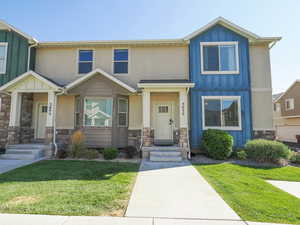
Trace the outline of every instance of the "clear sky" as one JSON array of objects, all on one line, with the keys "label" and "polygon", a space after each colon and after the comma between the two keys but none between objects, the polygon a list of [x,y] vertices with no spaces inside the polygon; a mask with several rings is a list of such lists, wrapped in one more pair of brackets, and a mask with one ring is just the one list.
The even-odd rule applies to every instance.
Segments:
[{"label": "clear sky", "polygon": [[290,86],[295,79],[300,79],[300,58],[297,54],[300,50],[300,0],[172,0],[12,0],[2,1],[0,18],[20,29],[30,35],[41,41],[91,40],[149,39],[172,38],[181,38],[206,24],[218,16],[222,16],[231,21],[261,36],[282,36],[282,40],[271,49],[271,56],[273,87],[274,94],[283,91]]}]

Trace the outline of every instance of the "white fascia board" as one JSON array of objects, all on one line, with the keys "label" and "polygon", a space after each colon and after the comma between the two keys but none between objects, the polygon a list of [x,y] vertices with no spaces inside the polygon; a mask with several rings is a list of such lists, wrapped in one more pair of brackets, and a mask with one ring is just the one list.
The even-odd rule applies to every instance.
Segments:
[{"label": "white fascia board", "polygon": [[4,85],[0,87],[0,91],[5,91],[5,90],[13,85],[14,85],[28,76],[33,76],[37,79],[40,80],[56,90],[59,90],[63,88],[59,86],[58,86],[52,82],[46,79],[33,71],[28,71],[12,80]]}]

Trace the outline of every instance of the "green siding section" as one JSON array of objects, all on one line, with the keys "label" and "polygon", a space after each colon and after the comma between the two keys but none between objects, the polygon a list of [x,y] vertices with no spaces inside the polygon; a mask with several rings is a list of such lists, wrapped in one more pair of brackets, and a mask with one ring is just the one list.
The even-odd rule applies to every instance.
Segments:
[{"label": "green siding section", "polygon": [[27,71],[27,67],[28,49],[29,44],[28,41],[18,34],[12,31],[2,30],[0,30],[0,42],[8,42],[7,62],[6,69],[6,74],[0,74],[0,85],[2,85],[6,83]]}]

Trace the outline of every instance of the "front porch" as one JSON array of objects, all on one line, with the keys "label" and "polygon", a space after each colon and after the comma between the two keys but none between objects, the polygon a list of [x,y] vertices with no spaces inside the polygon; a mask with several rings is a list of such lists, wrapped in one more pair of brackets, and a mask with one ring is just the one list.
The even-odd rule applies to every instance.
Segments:
[{"label": "front porch", "polygon": [[[7,135],[6,148],[11,145],[35,143],[36,142],[48,145],[50,150],[54,141],[54,132],[56,108],[57,94],[63,91],[61,87],[32,71],[30,71],[1,87],[1,92],[11,97],[10,98],[9,122],[7,130]],[[47,151],[47,156],[51,156],[51,151]]]},{"label": "front porch", "polygon": [[164,156],[161,161],[180,161],[173,158],[179,156],[177,152],[181,152],[180,156],[184,159],[188,158],[190,149],[189,142],[189,137],[188,133],[189,129],[188,114],[188,95],[189,89],[195,85],[186,80],[159,80],[157,81],[140,81],[138,86],[142,91],[142,115],[141,148],[143,158],[158,159],[156,156]]}]

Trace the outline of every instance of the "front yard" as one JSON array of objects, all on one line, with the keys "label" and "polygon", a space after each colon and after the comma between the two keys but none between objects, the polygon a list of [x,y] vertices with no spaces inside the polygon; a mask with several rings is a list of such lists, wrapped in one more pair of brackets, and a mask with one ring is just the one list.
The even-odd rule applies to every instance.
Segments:
[{"label": "front yard", "polygon": [[281,168],[257,168],[253,167],[236,165],[227,163],[228,164],[202,165],[194,165],[196,168],[234,210],[243,219],[249,221],[269,222],[278,223],[285,223],[300,224],[300,199],[281,190],[266,182],[265,180],[273,180],[300,181],[300,168],[290,166]]},{"label": "front yard", "polygon": [[50,160],[41,162],[14,170],[10,172],[0,175],[0,213],[18,213],[37,214],[60,215],[81,215],[98,216],[109,215],[122,216],[126,208],[128,202],[138,169],[139,164],[129,163],[101,162],[89,161],[66,161]]}]

